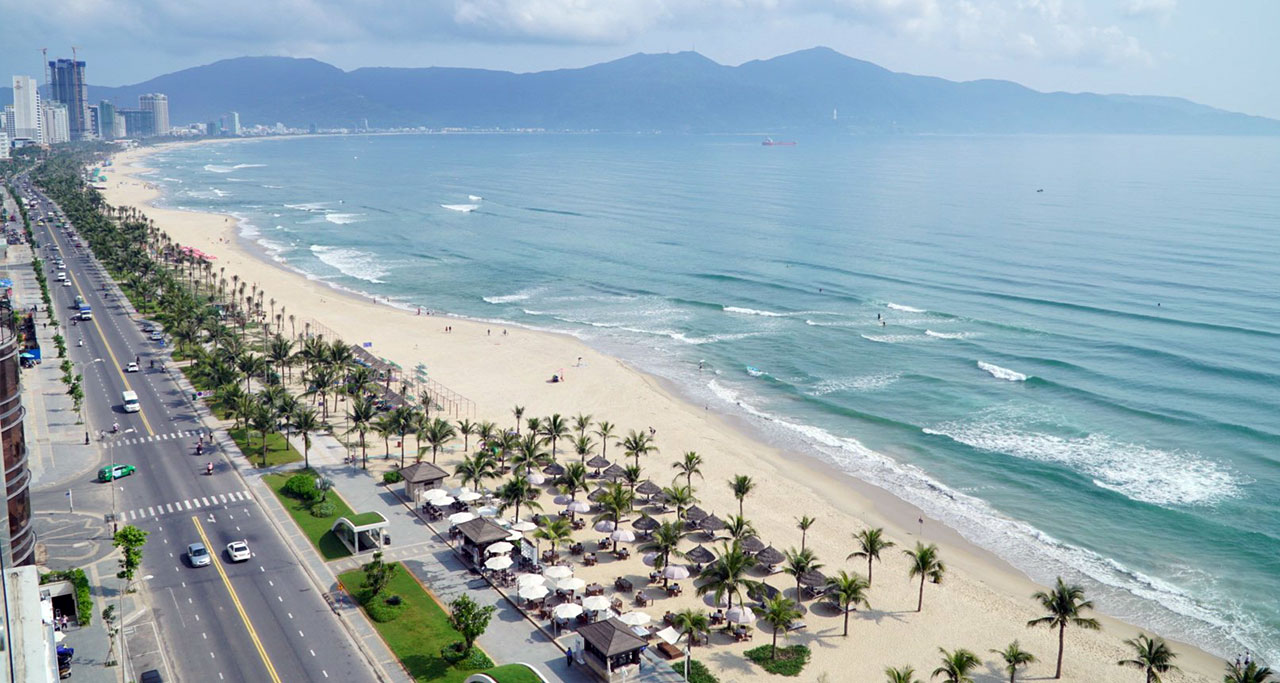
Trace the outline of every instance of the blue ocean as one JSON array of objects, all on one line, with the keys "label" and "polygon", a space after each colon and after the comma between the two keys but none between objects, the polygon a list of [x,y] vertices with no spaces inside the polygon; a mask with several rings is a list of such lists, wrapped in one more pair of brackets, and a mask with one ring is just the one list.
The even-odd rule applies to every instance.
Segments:
[{"label": "blue ocean", "polygon": [[570,333],[675,384],[692,400],[757,420],[773,442],[819,458],[910,501],[1041,582],[1060,574],[1083,583],[1102,610],[1229,657],[1245,649],[1280,663],[1280,237],[1280,139],[1199,137],[801,137],[795,147],[765,147],[757,137],[459,134],[298,138],[168,149],[149,160],[171,206],[235,214],[244,237],[282,264],[334,285],[444,312]]}]

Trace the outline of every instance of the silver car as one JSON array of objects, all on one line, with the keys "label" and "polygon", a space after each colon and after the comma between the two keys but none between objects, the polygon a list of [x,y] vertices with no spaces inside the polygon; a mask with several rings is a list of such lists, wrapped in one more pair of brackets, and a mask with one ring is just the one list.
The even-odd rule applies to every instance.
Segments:
[{"label": "silver car", "polygon": [[190,562],[193,567],[201,567],[211,565],[211,557],[205,546],[201,543],[191,543],[187,548],[187,554]]}]

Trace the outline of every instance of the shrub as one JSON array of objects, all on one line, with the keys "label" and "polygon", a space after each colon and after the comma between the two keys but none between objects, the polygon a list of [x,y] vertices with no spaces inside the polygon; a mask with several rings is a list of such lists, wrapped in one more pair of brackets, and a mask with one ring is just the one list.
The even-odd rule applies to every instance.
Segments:
[{"label": "shrub", "polygon": [[491,669],[495,664],[481,649],[473,647],[469,652],[464,651],[465,643],[458,641],[441,648],[440,654],[442,659],[462,671]]},{"label": "shrub", "polygon": [[313,517],[321,518],[332,517],[336,512],[336,508],[332,503],[326,502],[320,502],[311,507],[309,512]]},{"label": "shrub", "polygon": [[[719,683],[719,679],[712,674],[703,663],[695,659],[691,659],[689,663],[689,683]],[[674,662],[673,667],[679,672],[683,672],[683,665],[679,662]]]},{"label": "shrub", "polygon": [[759,665],[769,673],[786,676],[798,676],[808,661],[811,652],[806,646],[798,645],[777,648],[777,655],[775,659],[770,644],[744,651],[744,656]]},{"label": "shrub", "polygon": [[370,617],[376,622],[383,623],[394,621],[407,607],[397,594],[385,597],[373,596],[366,601],[365,607]]},{"label": "shrub", "polygon": [[399,471],[390,471],[384,473],[382,478],[384,484],[389,485],[401,482],[403,478]]},{"label": "shrub", "polygon": [[56,581],[66,580],[72,583],[76,591],[77,613],[77,618],[79,626],[87,626],[92,622],[93,606],[90,586],[86,574],[82,569],[75,568],[70,570],[49,572],[40,576],[40,584]]},{"label": "shrub", "polygon": [[300,473],[291,476],[281,488],[281,493],[290,497],[306,502],[313,502],[321,495],[315,486],[315,476],[308,473]]}]

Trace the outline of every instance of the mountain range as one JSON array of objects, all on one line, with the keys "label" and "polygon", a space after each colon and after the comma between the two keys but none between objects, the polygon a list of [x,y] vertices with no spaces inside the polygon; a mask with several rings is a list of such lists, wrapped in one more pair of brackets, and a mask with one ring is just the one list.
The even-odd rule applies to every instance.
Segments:
[{"label": "mountain range", "polygon": [[[819,129],[871,133],[1007,134],[1040,133],[1280,134],[1280,121],[1216,109],[1180,98],[1036,91],[1010,81],[984,80],[961,82],[897,72],[820,47],[732,66],[721,65],[695,52],[640,54],[582,68],[523,73],[463,68],[363,68],[347,71],[316,60],[279,57],[241,57],[167,74],[138,84],[119,87],[89,86],[91,103],[108,98],[122,107],[136,107],[139,94],[157,92],[168,94],[173,125],[213,120],[227,111],[238,111],[243,125],[283,123],[288,126],[357,127],[366,118],[370,127],[538,128],[552,130],[778,133]],[[0,91],[0,102],[12,100]]]}]

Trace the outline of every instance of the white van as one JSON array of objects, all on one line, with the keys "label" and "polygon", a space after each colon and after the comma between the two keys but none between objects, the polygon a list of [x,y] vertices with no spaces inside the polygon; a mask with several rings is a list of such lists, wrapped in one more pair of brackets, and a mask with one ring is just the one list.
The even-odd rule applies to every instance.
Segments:
[{"label": "white van", "polygon": [[125,391],[122,393],[123,403],[123,408],[125,412],[140,412],[140,405],[138,401],[138,397],[136,393],[132,391]]}]

